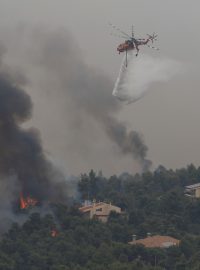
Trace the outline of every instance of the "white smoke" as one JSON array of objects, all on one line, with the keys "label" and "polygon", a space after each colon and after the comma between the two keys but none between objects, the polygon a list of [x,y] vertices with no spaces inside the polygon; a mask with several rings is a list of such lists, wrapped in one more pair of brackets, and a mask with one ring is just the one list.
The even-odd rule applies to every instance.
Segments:
[{"label": "white smoke", "polygon": [[162,82],[166,82],[170,80],[173,76],[180,72],[181,66],[179,62],[170,59],[158,57],[154,57],[144,54],[140,54],[137,58],[133,52],[129,52],[127,56],[127,68],[126,65],[126,56],[124,56],[120,70],[119,75],[116,81],[114,89],[112,94],[119,99],[126,102],[127,104],[132,103],[143,97],[150,89],[151,83]]}]

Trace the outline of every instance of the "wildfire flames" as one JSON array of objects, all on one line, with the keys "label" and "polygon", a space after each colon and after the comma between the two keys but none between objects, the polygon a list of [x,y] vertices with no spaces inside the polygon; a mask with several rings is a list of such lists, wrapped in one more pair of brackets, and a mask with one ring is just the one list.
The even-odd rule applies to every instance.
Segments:
[{"label": "wildfire flames", "polygon": [[24,198],[22,192],[20,195],[20,208],[22,209],[26,209],[32,206],[34,206],[39,202],[35,199],[30,197],[30,196],[25,198],[25,196]]},{"label": "wildfire flames", "polygon": [[51,232],[51,236],[54,237],[58,236],[59,233],[58,233],[57,229],[52,229]]}]

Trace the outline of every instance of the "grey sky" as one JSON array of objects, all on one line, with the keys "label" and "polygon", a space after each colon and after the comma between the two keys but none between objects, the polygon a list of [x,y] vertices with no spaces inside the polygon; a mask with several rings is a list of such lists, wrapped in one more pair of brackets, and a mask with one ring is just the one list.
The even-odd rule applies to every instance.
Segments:
[{"label": "grey sky", "polygon": [[[159,164],[173,168],[180,167],[192,162],[199,166],[200,162],[200,147],[199,140],[200,136],[199,117],[200,109],[199,104],[200,96],[199,85],[200,81],[199,74],[199,50],[200,40],[199,31],[200,19],[199,14],[200,4],[198,0],[176,0],[172,1],[154,0],[126,0],[122,1],[114,0],[75,0],[71,1],[65,0],[0,0],[0,28],[2,33],[1,40],[4,39],[6,31],[10,32],[19,23],[25,23],[39,26],[42,25],[47,28],[66,28],[74,37],[81,49],[84,60],[90,65],[101,69],[110,77],[114,84],[120,65],[122,57],[117,54],[116,47],[121,40],[109,35],[110,31],[108,23],[110,21],[126,31],[130,31],[130,26],[134,24],[136,34],[141,36],[154,31],[159,34],[158,45],[161,51],[155,52],[145,47],[143,51],[152,55],[159,54],[181,62],[185,70],[184,74],[181,74],[166,84],[160,84],[152,86],[152,90],[141,100],[129,106],[124,106],[118,118],[129,122],[129,127],[142,133],[149,148],[148,156],[153,162],[155,166]],[[40,89],[34,92],[30,90],[35,106],[34,118],[33,123],[40,129],[45,148],[57,159],[62,160],[63,165],[67,167],[70,173],[78,173],[87,171],[91,168],[102,169],[106,174],[122,172],[126,170],[133,171],[137,167],[130,158],[117,155],[116,150],[103,133],[97,138],[95,131],[86,141],[94,140],[96,142],[91,149],[77,145],[77,149],[70,149],[71,138],[69,141],[67,131],[55,132],[59,123],[66,120],[59,112],[54,123],[48,119],[50,111],[42,109],[45,95]],[[17,58],[9,62],[16,65],[20,58]],[[56,143],[54,139],[55,136],[59,138]],[[67,148],[63,147],[66,141]]]}]

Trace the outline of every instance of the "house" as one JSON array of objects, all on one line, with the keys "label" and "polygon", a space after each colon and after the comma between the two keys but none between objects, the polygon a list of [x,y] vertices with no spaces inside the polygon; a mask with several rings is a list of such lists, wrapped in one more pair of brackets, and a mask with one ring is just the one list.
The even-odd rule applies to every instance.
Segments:
[{"label": "house", "polygon": [[172,246],[178,246],[180,244],[180,240],[178,240],[174,238],[169,236],[164,236],[157,235],[153,236],[148,236],[147,238],[136,240],[134,235],[133,240],[128,243],[132,245],[139,244],[143,245],[147,248],[168,248]]},{"label": "house", "polygon": [[97,202],[99,203],[94,202],[87,205],[83,206],[78,209],[83,213],[85,217],[87,217],[91,219],[93,218],[97,218],[99,220],[103,222],[107,222],[109,216],[112,211],[116,212],[117,213],[121,214],[121,208],[118,207],[113,205],[110,202],[110,204],[102,202]]},{"label": "house", "polygon": [[200,183],[197,183],[192,185],[186,186],[185,187],[185,195],[189,197],[196,198],[200,198]]}]

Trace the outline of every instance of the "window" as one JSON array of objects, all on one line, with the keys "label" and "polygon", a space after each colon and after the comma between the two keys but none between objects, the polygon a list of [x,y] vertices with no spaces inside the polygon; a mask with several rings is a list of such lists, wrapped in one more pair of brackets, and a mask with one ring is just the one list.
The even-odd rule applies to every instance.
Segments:
[{"label": "window", "polygon": [[162,248],[163,247],[167,248],[172,246],[175,245],[173,242],[163,242],[162,244]]},{"label": "window", "polygon": [[98,208],[97,207],[96,212],[98,212],[102,211],[102,208]]}]

